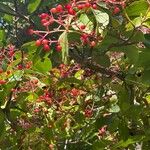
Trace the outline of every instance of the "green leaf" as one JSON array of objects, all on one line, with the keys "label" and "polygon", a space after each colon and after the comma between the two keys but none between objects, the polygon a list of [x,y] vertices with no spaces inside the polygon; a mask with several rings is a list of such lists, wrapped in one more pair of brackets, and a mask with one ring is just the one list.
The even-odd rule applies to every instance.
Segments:
[{"label": "green leaf", "polygon": [[95,150],[104,150],[104,148],[108,146],[111,142],[112,141],[109,141],[101,139],[100,141],[97,141],[93,143],[92,149]]},{"label": "green leaf", "polygon": [[9,79],[10,82],[16,81],[20,81],[22,78],[24,74],[24,71],[20,70],[16,70],[16,72],[15,70],[13,74]]},{"label": "green leaf", "polygon": [[34,64],[34,69],[41,73],[46,73],[51,70],[52,66],[52,64],[49,58],[44,58],[46,59],[42,60],[41,59],[37,61],[35,65]]},{"label": "green leaf", "polygon": [[74,42],[81,42],[80,37],[82,36],[77,32],[69,32],[68,34],[68,38],[69,42],[73,43]]},{"label": "green leaf", "polygon": [[116,150],[118,148],[122,148],[120,147],[124,148],[127,147],[131,144],[133,144],[140,141],[145,137],[143,136],[136,136],[132,137],[129,137],[126,141],[122,140],[116,144],[112,147],[112,150]]},{"label": "green leaf", "polygon": [[139,0],[134,2],[126,8],[126,13],[127,11],[128,16],[133,17],[140,16],[141,14],[144,15],[147,11],[149,6],[147,1],[145,0]]},{"label": "green leaf", "polygon": [[0,110],[0,138],[4,135],[5,127],[5,122],[4,124],[5,118],[4,114],[1,108]]},{"label": "green leaf", "polygon": [[106,13],[99,10],[96,10],[94,9],[92,10],[98,23],[103,26],[105,27],[106,26],[109,24],[109,15]]},{"label": "green leaf", "polygon": [[149,105],[150,103],[150,95],[148,95],[145,97],[147,102],[148,102]]},{"label": "green leaf", "polygon": [[150,70],[146,70],[142,73],[141,80],[141,81],[143,84],[150,85]]},{"label": "green leaf", "polygon": [[68,58],[68,48],[69,50],[68,43],[68,35],[66,31],[64,31],[60,36],[58,42],[59,40],[61,47],[62,45],[62,60],[66,65]]},{"label": "green leaf", "polygon": [[122,49],[120,50],[124,50],[123,51],[126,55],[129,60],[130,63],[135,64],[137,62],[139,55],[138,48],[134,46],[125,46],[120,48]]},{"label": "green leaf", "polygon": [[54,136],[52,131],[53,130],[47,127],[44,127],[43,129],[44,137],[47,138],[45,139],[49,141],[52,140],[53,136]]},{"label": "green leaf", "polygon": [[12,23],[13,20],[13,16],[6,14],[5,14],[3,18],[6,22],[11,23]]},{"label": "green leaf", "polygon": [[97,53],[95,54],[97,55],[93,56],[93,60],[97,62],[96,63],[100,64],[101,66],[108,67],[110,66],[110,60],[108,55],[103,55],[103,56]]},{"label": "green leaf", "polygon": [[[74,21],[76,22],[72,22],[72,27],[76,30],[80,30],[80,26],[83,25],[87,26],[86,27],[84,30],[84,32],[88,33],[92,33],[91,32],[93,29],[93,24],[91,20],[90,20],[88,15],[84,13],[82,13],[79,17],[79,19],[77,20]],[[78,24],[78,26],[75,25]],[[80,38],[79,39],[80,41]]]},{"label": "green leaf", "polygon": [[150,51],[148,50],[146,51],[145,49],[145,52],[143,48],[143,50],[140,54],[139,52],[139,56],[138,60],[136,64],[136,66],[140,67],[144,67],[146,69],[150,69]]},{"label": "green leaf", "polygon": [[148,48],[150,48],[150,34],[145,34],[144,36],[145,40],[144,41],[144,45]]},{"label": "green leaf", "polygon": [[36,10],[40,4],[41,2],[41,0],[30,0],[29,4],[28,5],[28,11],[29,13],[33,13],[35,10],[36,12]]},{"label": "green leaf", "polygon": [[120,109],[123,113],[127,113],[126,112],[130,107],[130,101],[129,92],[126,88],[122,88],[119,92],[119,97],[118,95],[119,99],[119,105]]},{"label": "green leaf", "polygon": [[38,95],[35,93],[30,93],[28,97],[27,96],[28,101],[33,102],[34,102],[38,99]]},{"label": "green leaf", "polygon": [[120,109],[118,105],[112,105],[110,109],[109,110],[110,113],[117,113],[121,110]]},{"label": "green leaf", "polygon": [[125,122],[123,121],[122,120],[119,124],[118,129],[119,127],[119,132],[121,139],[126,140],[127,140],[129,135],[129,131],[127,126]]},{"label": "green leaf", "polygon": [[99,44],[97,48],[98,50],[98,51],[102,52],[106,52],[107,51],[109,46],[114,43],[119,42],[117,38],[114,37],[107,34],[104,38],[102,42],[101,41],[100,46]]},{"label": "green leaf", "polygon": [[2,42],[6,39],[6,35],[4,30],[0,30],[0,41],[2,41]]}]

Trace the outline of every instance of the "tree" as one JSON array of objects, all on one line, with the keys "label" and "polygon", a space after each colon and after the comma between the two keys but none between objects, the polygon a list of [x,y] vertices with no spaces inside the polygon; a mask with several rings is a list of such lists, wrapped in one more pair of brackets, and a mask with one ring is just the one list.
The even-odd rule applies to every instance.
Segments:
[{"label": "tree", "polygon": [[0,28],[0,127],[1,132],[0,139],[0,149],[45,149],[71,149],[100,150],[135,149],[139,146],[144,150],[149,150],[150,144],[150,123],[149,119],[150,115],[150,72],[149,68],[150,62],[150,54],[149,50],[150,46],[150,5],[149,1],[143,0],[138,0],[134,1],[130,0],[87,0],[53,1],[49,0],[45,1],[39,0],[1,0],[0,5],[1,19]]}]

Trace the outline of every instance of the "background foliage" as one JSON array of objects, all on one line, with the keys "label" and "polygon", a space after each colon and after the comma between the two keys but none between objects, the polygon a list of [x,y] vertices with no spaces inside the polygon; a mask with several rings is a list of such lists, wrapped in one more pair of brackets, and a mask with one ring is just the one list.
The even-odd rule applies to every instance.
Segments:
[{"label": "background foliage", "polygon": [[[65,5],[73,2],[60,0],[0,0],[0,107],[0,149],[4,150],[37,149],[41,150],[53,149],[57,149],[108,150],[127,149],[131,150],[140,147],[144,150],[149,150],[150,144],[150,42],[150,2],[145,0],[134,0],[118,1],[106,0],[90,1],[91,4],[95,4],[97,8],[87,8],[83,10],[79,10],[75,8],[76,14],[74,15],[67,13],[68,21],[62,23],[69,26],[60,28],[63,32],[55,32],[51,35],[46,36],[46,39],[58,40],[61,47],[60,52],[54,43],[51,46],[51,50],[43,48],[44,46],[37,46],[37,40],[40,39],[39,34],[48,33],[57,29],[56,23],[49,25],[49,29],[41,24],[41,14],[46,13],[51,16],[50,9],[55,7],[59,4]],[[77,1],[76,4],[86,2]],[[85,30],[83,26],[86,26]]]}]

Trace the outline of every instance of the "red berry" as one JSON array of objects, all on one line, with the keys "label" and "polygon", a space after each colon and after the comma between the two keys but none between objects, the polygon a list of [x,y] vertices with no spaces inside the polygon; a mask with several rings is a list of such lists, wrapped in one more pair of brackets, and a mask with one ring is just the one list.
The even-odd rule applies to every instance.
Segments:
[{"label": "red berry", "polygon": [[48,17],[49,15],[46,13],[42,13],[40,16],[41,19],[44,19]]},{"label": "red berry", "polygon": [[120,12],[120,8],[119,7],[115,7],[113,11],[113,14],[118,14]]},{"label": "red berry", "polygon": [[84,112],[85,117],[91,118],[93,114],[93,111],[90,109],[86,109]]},{"label": "red berry", "polygon": [[0,80],[0,85],[2,85],[6,83],[6,81],[4,80]]},{"label": "red berry", "polygon": [[70,93],[71,93],[72,96],[76,96],[80,95],[80,91],[77,89],[73,88]]},{"label": "red berry", "polygon": [[12,72],[9,70],[6,72],[7,74],[8,75]]},{"label": "red berry", "polygon": [[49,21],[49,25],[53,24],[54,23],[54,19],[52,17]]},{"label": "red berry", "polygon": [[97,5],[95,4],[93,4],[92,7],[93,9],[97,9]]},{"label": "red berry", "polygon": [[47,22],[47,19],[42,19],[41,21],[42,25]]},{"label": "red berry", "polygon": [[83,33],[81,36],[81,40],[83,43],[87,43],[89,39],[88,36],[88,34]]},{"label": "red berry", "polygon": [[88,2],[86,2],[85,5],[85,7],[90,7],[92,5]]},{"label": "red berry", "polygon": [[3,69],[0,69],[0,73],[3,73]]},{"label": "red berry", "polygon": [[30,64],[26,64],[25,68],[28,69],[30,69],[31,65],[30,67]]},{"label": "red berry", "polygon": [[37,113],[41,110],[39,108],[35,108],[34,111],[36,113]]},{"label": "red berry", "polygon": [[69,14],[71,15],[75,15],[76,13],[71,7],[68,11]]},{"label": "red berry", "polygon": [[13,56],[15,52],[14,51],[10,51],[9,53],[10,57],[14,57]]},{"label": "red berry", "polygon": [[39,45],[40,47],[42,43],[41,40],[37,40],[35,44],[35,45],[39,47]]},{"label": "red berry", "polygon": [[34,30],[32,29],[28,29],[27,32],[27,34],[32,35],[34,32]]},{"label": "red berry", "polygon": [[56,8],[52,8],[50,11],[50,12],[55,14],[56,12],[57,14],[57,9]]},{"label": "red berry", "polygon": [[46,51],[50,51],[50,48],[48,44],[45,44],[43,47],[44,50]]},{"label": "red berry", "polygon": [[57,45],[56,49],[59,53],[62,49],[61,45]]},{"label": "red berry", "polygon": [[31,81],[31,83],[36,84],[39,82],[37,81],[39,80],[35,79]]},{"label": "red berry", "polygon": [[67,10],[71,8],[72,6],[69,4],[68,3],[65,7]]},{"label": "red berry", "polygon": [[80,28],[82,30],[84,30],[86,27],[86,25],[81,25]]},{"label": "red berry", "polygon": [[62,5],[58,5],[56,8],[57,12],[62,12],[63,10],[63,9]]},{"label": "red berry", "polygon": [[47,22],[42,25],[45,26],[49,26],[50,24],[50,22],[48,20]]},{"label": "red berry", "polygon": [[19,64],[17,68],[19,69],[17,70],[22,70],[23,69],[23,65],[21,64]]},{"label": "red berry", "polygon": [[126,6],[125,2],[122,2],[121,4],[122,8],[125,8]]},{"label": "red berry", "polygon": [[104,126],[98,130],[100,136],[103,136],[106,132],[106,126]]},{"label": "red berry", "polygon": [[96,46],[96,42],[94,41],[93,40],[90,44],[92,48],[93,47]]},{"label": "red berry", "polygon": [[81,36],[85,39],[88,37],[88,34],[83,33]]},{"label": "red berry", "polygon": [[42,44],[44,45],[48,44],[49,41],[47,39],[43,39]]},{"label": "red berry", "polygon": [[76,7],[80,10],[84,8],[84,5],[82,4],[80,4]]}]

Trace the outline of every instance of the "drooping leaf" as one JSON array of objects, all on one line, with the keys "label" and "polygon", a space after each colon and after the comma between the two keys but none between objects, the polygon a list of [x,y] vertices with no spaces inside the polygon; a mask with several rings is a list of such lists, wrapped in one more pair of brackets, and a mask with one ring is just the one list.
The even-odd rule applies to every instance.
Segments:
[{"label": "drooping leaf", "polygon": [[51,67],[52,69],[52,64],[49,58],[45,57],[47,58],[44,58],[44,60],[39,59],[35,64],[34,67],[34,69],[41,73],[48,73],[46,72],[50,71]]},{"label": "drooping leaf", "polygon": [[65,31],[60,35],[59,40],[60,44],[62,47],[62,60],[66,65],[68,58],[68,48],[69,50],[68,43],[68,33]]},{"label": "drooping leaf", "polygon": [[142,15],[140,14],[144,15],[147,11],[149,6],[147,1],[143,0],[139,0],[134,2],[126,8],[126,13],[127,11],[128,16],[132,17],[136,17]]},{"label": "drooping leaf", "polygon": [[41,0],[30,0],[28,6],[28,11],[29,13],[33,13],[35,10],[36,12],[36,10],[40,4],[41,2]]},{"label": "drooping leaf", "polygon": [[101,25],[105,27],[106,26],[109,24],[109,15],[105,12],[103,12],[99,10],[94,10],[93,8],[93,12],[98,23]]}]

